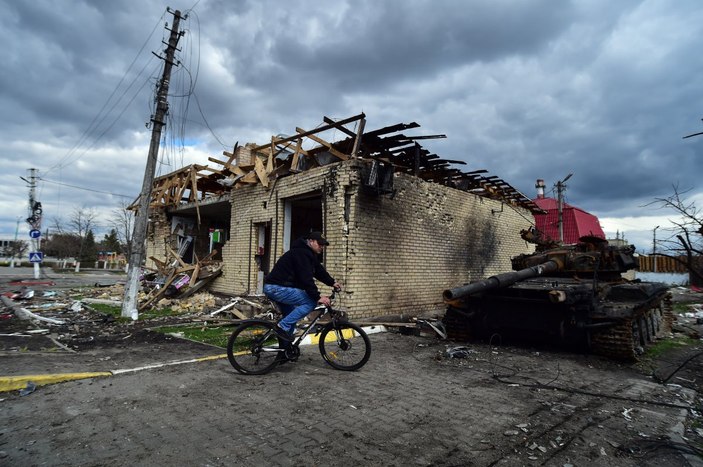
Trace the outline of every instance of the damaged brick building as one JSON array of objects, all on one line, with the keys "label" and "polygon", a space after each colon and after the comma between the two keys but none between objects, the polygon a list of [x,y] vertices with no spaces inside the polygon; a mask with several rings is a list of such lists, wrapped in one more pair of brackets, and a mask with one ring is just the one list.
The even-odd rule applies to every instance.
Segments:
[{"label": "damaged brick building", "polygon": [[355,319],[392,314],[414,315],[442,310],[443,289],[510,269],[510,257],[534,250],[518,234],[533,223],[533,214],[540,210],[531,200],[497,177],[484,175],[486,170],[463,172],[452,166],[465,163],[441,159],[421,146],[417,141],[445,136],[407,136],[401,133],[419,127],[417,123],[399,124],[365,133],[365,115],[361,114],[338,122],[325,117],[323,124],[310,132],[297,127],[295,136],[274,136],[269,144],[238,146],[222,160],[210,158],[218,167],[192,165],[155,180],[152,193],[148,249],[150,261],[164,264],[173,253],[184,263],[194,263],[205,257],[221,260],[221,275],[208,285],[212,292],[235,295],[260,294],[265,274],[293,240],[311,230],[322,230],[331,244],[325,251],[323,262],[330,273],[345,285],[341,303]]}]

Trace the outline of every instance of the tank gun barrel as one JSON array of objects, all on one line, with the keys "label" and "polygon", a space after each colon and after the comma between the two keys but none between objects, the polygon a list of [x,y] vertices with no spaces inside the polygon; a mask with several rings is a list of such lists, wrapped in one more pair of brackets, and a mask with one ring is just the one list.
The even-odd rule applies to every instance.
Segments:
[{"label": "tank gun barrel", "polygon": [[491,276],[485,279],[462,286],[446,290],[442,293],[445,301],[449,301],[457,299],[480,292],[492,289],[507,287],[517,282],[522,280],[557,271],[562,267],[557,260],[552,259],[543,263],[517,271],[514,271]]}]

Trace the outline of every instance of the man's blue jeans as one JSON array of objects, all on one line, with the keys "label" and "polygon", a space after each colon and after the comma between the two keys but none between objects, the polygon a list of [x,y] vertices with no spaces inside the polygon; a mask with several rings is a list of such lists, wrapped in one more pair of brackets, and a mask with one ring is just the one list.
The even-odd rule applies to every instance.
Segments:
[{"label": "man's blue jeans", "polygon": [[270,299],[278,303],[284,314],[284,318],[277,325],[288,333],[292,334],[295,330],[296,323],[307,315],[314,309],[317,304],[304,290],[295,288],[271,284],[265,284],[263,290],[265,295]]}]

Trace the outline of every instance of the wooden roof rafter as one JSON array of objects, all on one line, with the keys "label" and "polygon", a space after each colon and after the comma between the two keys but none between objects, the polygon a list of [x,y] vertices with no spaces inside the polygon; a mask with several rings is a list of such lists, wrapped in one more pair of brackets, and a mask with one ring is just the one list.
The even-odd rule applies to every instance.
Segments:
[{"label": "wooden roof rafter", "polygon": [[[323,124],[312,130],[296,127],[294,136],[272,136],[270,142],[261,145],[247,144],[243,149],[236,144],[232,152],[222,151],[227,160],[207,159],[219,165],[215,170],[204,166],[192,166],[170,174],[155,181],[152,202],[158,205],[194,202],[213,194],[220,194],[231,187],[237,188],[249,184],[259,184],[269,188],[272,180],[286,175],[354,157],[375,160],[395,166],[397,171],[414,175],[430,181],[465,190],[484,196],[523,206],[535,212],[540,210],[531,200],[496,176],[484,176],[485,170],[463,172],[452,165],[467,165],[463,160],[443,159],[420,145],[418,141],[430,139],[447,138],[442,134],[419,136],[407,136],[401,132],[421,126],[415,122],[396,124],[365,133],[365,113],[336,121],[326,116],[323,117]],[[333,141],[323,135],[329,131],[339,131],[343,137],[339,140]],[[305,149],[303,144],[308,141],[314,142],[313,148]],[[239,159],[238,152],[246,150],[244,159]],[[228,179],[230,183],[219,183],[224,179]]]}]

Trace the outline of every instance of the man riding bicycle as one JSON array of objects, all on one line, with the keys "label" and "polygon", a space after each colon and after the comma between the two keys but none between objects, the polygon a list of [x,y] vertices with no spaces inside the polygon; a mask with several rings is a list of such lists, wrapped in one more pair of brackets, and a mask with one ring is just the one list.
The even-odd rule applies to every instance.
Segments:
[{"label": "man riding bicycle", "polygon": [[315,283],[316,279],[336,289],[342,288],[340,284],[329,274],[321,263],[318,256],[329,243],[320,232],[314,231],[294,241],[290,249],[279,258],[272,270],[266,277],[263,291],[268,298],[278,303],[284,315],[283,319],[279,321],[277,330],[279,337],[288,342],[292,341],[296,323],[310,313],[318,303],[330,306],[330,297],[321,295]]}]

